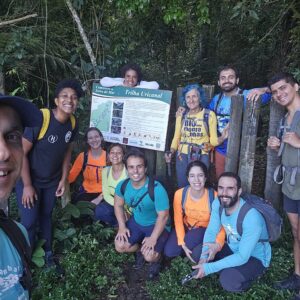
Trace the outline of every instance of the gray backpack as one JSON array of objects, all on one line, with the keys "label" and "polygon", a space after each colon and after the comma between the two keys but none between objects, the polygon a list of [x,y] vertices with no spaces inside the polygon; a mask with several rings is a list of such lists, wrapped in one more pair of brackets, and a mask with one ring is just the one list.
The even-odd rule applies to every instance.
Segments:
[{"label": "gray backpack", "polygon": [[[243,231],[242,226],[245,216],[250,209],[254,208],[261,213],[265,220],[268,232],[269,239],[260,239],[259,242],[273,242],[277,240],[280,236],[282,231],[283,221],[281,217],[273,206],[268,202],[264,199],[252,194],[245,193],[240,196],[245,200],[245,204],[241,208],[239,212],[236,225],[238,234],[242,236]],[[219,210],[220,218],[224,208],[223,206],[220,206]]]}]

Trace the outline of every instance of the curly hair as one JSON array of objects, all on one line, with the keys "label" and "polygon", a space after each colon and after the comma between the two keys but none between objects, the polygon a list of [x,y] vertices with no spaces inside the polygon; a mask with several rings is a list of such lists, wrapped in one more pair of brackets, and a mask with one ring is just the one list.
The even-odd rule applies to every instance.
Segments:
[{"label": "curly hair", "polygon": [[81,85],[78,80],[72,79],[65,79],[61,81],[57,84],[57,85],[55,89],[55,95],[54,93],[55,98],[57,98],[60,92],[65,88],[69,88],[73,89],[76,93],[78,98],[82,97],[84,93]]},{"label": "curly hair", "polygon": [[127,71],[130,70],[134,70],[137,74],[137,82],[140,83],[140,80],[141,82],[143,76],[142,73],[141,67],[137,64],[130,63],[125,65],[121,68],[121,77],[124,78]]},{"label": "curly hair", "polygon": [[187,108],[186,99],[185,101],[186,95],[189,91],[190,91],[194,89],[199,93],[200,102],[200,106],[202,107],[206,107],[207,102],[206,101],[206,97],[204,89],[200,85],[196,83],[197,84],[190,84],[184,87],[182,91],[182,95],[180,98],[180,105],[186,108]]}]

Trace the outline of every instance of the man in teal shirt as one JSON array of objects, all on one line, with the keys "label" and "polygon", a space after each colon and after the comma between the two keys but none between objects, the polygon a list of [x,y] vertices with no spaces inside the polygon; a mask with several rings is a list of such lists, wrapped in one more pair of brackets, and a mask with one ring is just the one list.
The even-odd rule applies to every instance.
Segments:
[{"label": "man in teal shirt", "polygon": [[[22,136],[24,126],[33,127],[39,125],[42,121],[41,115],[38,109],[31,103],[21,98],[9,96],[0,96],[0,200],[1,218],[6,218],[4,212],[7,207],[7,200],[20,174],[23,159]],[[2,228],[0,228],[0,299],[29,299],[28,291],[22,285],[20,280],[23,275],[23,264],[20,255],[8,236]],[[28,243],[29,244],[26,230],[21,224],[17,223]]]},{"label": "man in teal shirt", "polygon": [[[168,237],[168,228],[167,224],[169,217],[169,201],[167,193],[163,187],[159,182],[154,181],[153,186],[154,196],[151,200],[149,193],[149,178],[146,174],[147,168],[147,161],[143,153],[137,149],[132,149],[124,158],[129,180],[124,191],[122,191],[123,180],[117,185],[115,193],[114,204],[115,214],[118,221],[119,228],[115,240],[115,247],[118,252],[123,253],[125,252],[136,253],[136,268],[142,267],[144,260],[150,262],[149,277],[151,279],[159,273],[161,265],[160,264],[161,254]],[[127,222],[124,208],[125,203],[131,209],[132,214]]]},{"label": "man in teal shirt", "polygon": [[[220,283],[225,290],[233,292],[242,292],[249,288],[253,280],[262,275],[270,263],[271,257],[271,247],[269,242],[265,242],[268,238],[268,232],[264,218],[255,208],[251,208],[246,214],[242,224],[243,231],[240,236],[237,230],[237,220],[239,212],[245,201],[241,196],[242,191],[241,186],[241,180],[239,176],[231,172],[225,172],[220,175],[218,182],[218,199],[215,199],[212,206],[212,212],[209,224],[206,230],[203,243],[204,245],[203,250],[199,264],[193,268],[199,269],[196,278],[201,278],[210,274],[220,272]],[[222,225],[226,231],[227,242],[221,250],[219,245],[216,241],[216,237]],[[220,217],[220,203],[223,207],[222,212]]]}]

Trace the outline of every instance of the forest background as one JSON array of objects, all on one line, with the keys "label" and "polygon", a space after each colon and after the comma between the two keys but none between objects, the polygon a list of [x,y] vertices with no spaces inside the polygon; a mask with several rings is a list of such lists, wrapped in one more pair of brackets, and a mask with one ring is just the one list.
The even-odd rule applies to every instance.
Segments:
[{"label": "forest background", "polygon": [[[83,0],[1,0],[0,11],[0,92],[28,98],[41,107],[52,105],[54,89],[58,81],[65,78],[77,78],[87,89],[85,98],[81,101],[77,114],[80,119],[81,133],[87,128],[89,116],[87,112],[90,102],[92,81],[105,76],[119,76],[119,68],[129,61],[141,64],[145,80],[156,80],[162,89],[173,90],[188,83],[217,84],[217,67],[224,64],[234,64],[240,71],[241,87],[248,88],[265,85],[270,75],[280,70],[289,70],[300,80],[300,2],[295,0],[226,0],[220,1],[198,0],[112,0],[105,1]],[[218,286],[216,280],[192,282],[192,288],[181,288],[178,280],[191,269],[181,258],[174,261],[170,269],[162,274],[159,284],[149,283],[146,288],[144,282],[131,285],[123,271],[132,262],[132,258],[117,256],[110,242],[114,233],[98,224],[91,227],[75,228],[70,221],[70,216],[78,216],[78,210],[71,208],[64,211],[56,211],[54,218],[56,222],[54,250],[60,254],[67,279],[58,280],[54,273],[44,273],[36,270],[34,299],[144,299],[150,297],[154,299],[223,299],[227,297]],[[290,236],[286,235],[274,246],[273,269],[264,280],[254,286],[246,295],[235,298],[254,299],[286,299],[292,294],[275,291],[271,287],[271,283],[287,274],[292,264]],[[75,11],[85,34],[85,43],[74,19]],[[97,250],[98,256],[84,254]],[[176,107],[173,100],[173,112]]]}]

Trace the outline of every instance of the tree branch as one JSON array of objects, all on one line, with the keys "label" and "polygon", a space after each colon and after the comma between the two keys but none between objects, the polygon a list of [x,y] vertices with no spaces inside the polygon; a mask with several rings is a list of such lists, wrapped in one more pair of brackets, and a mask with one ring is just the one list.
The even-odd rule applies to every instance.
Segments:
[{"label": "tree branch", "polygon": [[97,73],[96,70],[97,64],[96,59],[90,44],[84,30],[79,17],[76,11],[72,5],[70,0],[66,0],[66,3],[71,13],[73,18],[77,25],[78,29],[79,32],[84,43],[86,49],[90,58],[92,65],[94,69],[94,75],[98,74]]},{"label": "tree branch", "polygon": [[18,18],[7,21],[0,22],[0,27],[2,27],[13,24],[23,21],[30,18],[36,17],[39,15],[36,13],[28,15],[27,15],[23,17]]}]

